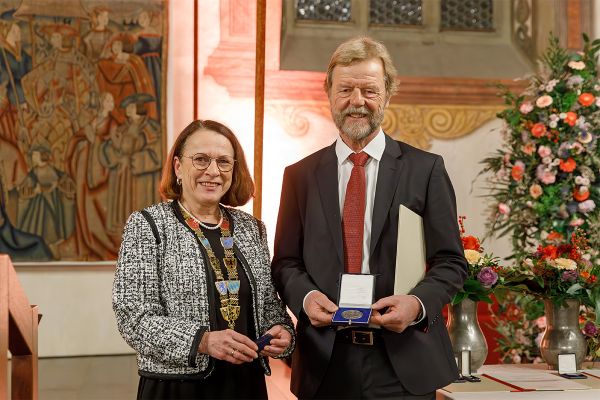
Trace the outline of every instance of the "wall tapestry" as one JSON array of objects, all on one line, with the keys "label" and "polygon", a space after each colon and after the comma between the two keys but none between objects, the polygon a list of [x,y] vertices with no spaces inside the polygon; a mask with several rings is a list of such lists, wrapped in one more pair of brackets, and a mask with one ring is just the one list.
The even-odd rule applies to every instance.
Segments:
[{"label": "wall tapestry", "polygon": [[159,201],[158,186],[166,143],[165,99],[166,85],[167,0],[0,0],[0,253],[8,253],[14,261],[87,261],[114,260],[117,255],[124,223],[131,212]]}]

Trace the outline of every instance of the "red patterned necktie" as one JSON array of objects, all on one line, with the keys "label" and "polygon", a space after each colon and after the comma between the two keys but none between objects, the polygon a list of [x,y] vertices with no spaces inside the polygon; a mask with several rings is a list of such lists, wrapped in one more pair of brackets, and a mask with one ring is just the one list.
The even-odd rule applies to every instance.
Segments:
[{"label": "red patterned necktie", "polygon": [[362,259],[362,253],[364,230],[364,225],[366,185],[366,176],[364,167],[369,157],[364,151],[357,154],[353,153],[348,157],[354,164],[347,186],[344,200],[342,226],[344,246],[345,270],[348,273],[361,273]]}]

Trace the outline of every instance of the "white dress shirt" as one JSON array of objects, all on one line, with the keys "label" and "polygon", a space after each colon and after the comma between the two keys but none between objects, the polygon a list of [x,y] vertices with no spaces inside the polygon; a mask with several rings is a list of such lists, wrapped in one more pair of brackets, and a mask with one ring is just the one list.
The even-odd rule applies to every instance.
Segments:
[{"label": "white dress shirt", "polygon": [[[385,136],[381,128],[379,133],[361,150],[368,154],[369,158],[365,165],[366,185],[366,190],[365,207],[361,273],[366,274],[370,273],[369,261],[372,220],[379,165],[385,149]],[[352,161],[348,158],[354,151],[338,136],[335,146],[335,150],[338,162],[338,190],[340,210],[340,214],[342,214],[347,185],[350,177],[353,166]],[[418,321],[411,323],[411,325],[415,324],[423,320],[426,315],[424,305],[418,297],[413,295],[421,305],[422,314]],[[303,305],[307,297],[313,291],[309,291],[304,298]]]}]

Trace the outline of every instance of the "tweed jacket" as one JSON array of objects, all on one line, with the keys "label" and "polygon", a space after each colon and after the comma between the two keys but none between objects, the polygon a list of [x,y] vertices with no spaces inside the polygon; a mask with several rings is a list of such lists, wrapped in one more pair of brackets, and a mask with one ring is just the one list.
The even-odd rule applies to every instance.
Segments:
[{"label": "tweed jacket", "polygon": [[[203,333],[216,327],[217,310],[211,299],[215,288],[212,282],[207,281],[207,273],[210,266],[206,252],[191,229],[185,223],[176,202],[164,202],[149,207],[144,210],[156,224],[154,228],[140,211],[136,211],[130,216],[125,227],[117,264],[113,289],[113,306],[119,331],[126,342],[136,351],[139,374],[150,377],[184,379],[202,379],[212,372],[214,359],[197,351]],[[295,340],[292,322],[283,304],[277,296],[271,279],[270,258],[264,224],[245,212],[229,208],[223,208],[228,215],[235,244],[234,251],[247,275],[251,286],[253,315],[250,320],[254,322],[255,332],[259,336],[275,325],[283,325],[292,335],[292,343],[281,357],[288,356],[293,351]],[[267,357],[259,357],[266,374],[271,375]]]}]

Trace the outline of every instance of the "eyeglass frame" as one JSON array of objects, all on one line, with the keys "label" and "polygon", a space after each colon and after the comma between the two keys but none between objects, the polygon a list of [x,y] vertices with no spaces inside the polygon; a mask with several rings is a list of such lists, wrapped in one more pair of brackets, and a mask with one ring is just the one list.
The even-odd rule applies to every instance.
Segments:
[{"label": "eyeglass frame", "polygon": [[[220,160],[224,160],[224,158],[222,157],[230,157],[228,156],[223,156],[215,157],[216,158],[211,157],[205,153],[196,153],[190,156],[181,155],[180,157],[185,158],[189,158],[191,161],[194,168],[200,171],[204,171],[208,169],[214,160],[216,162],[217,168],[220,172],[232,172],[235,167],[235,162],[237,162],[237,160],[233,158],[231,158],[232,163],[231,164],[232,166],[230,170],[223,171],[219,165],[218,161]],[[199,168],[195,165],[194,158],[198,155],[202,155],[209,159],[209,161],[208,165],[204,168]],[[225,160],[228,161],[229,163],[229,160]]]}]

